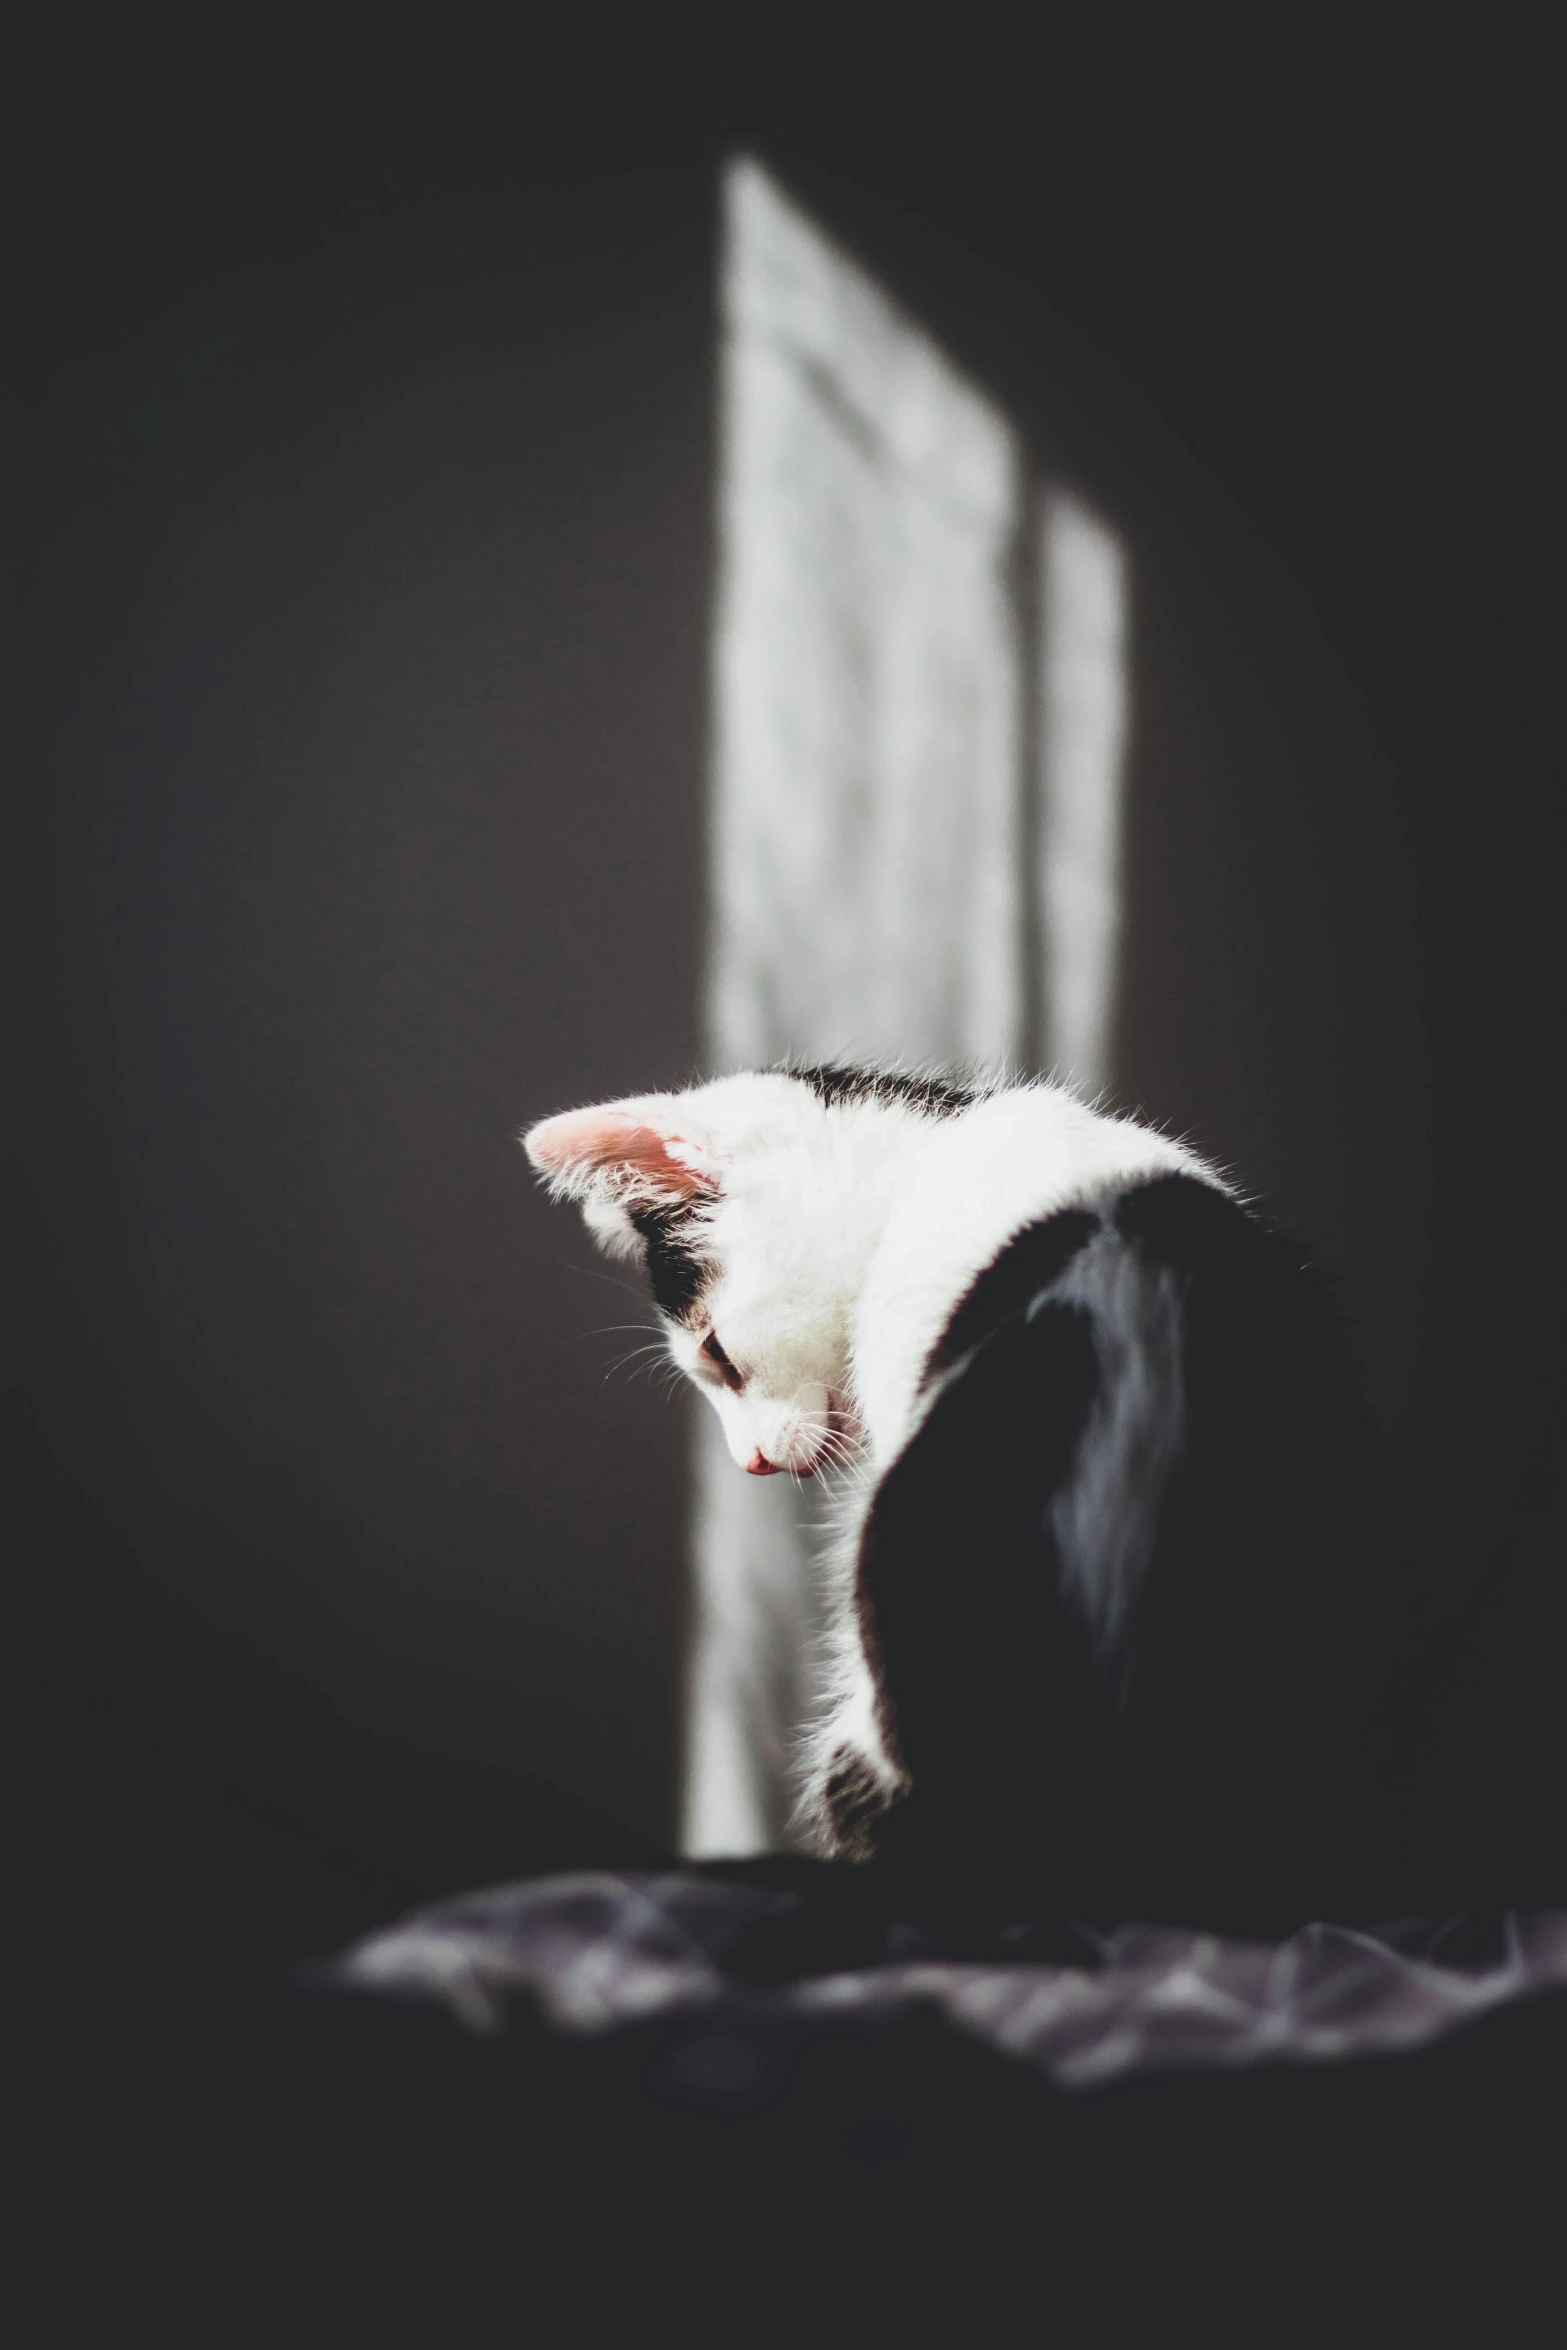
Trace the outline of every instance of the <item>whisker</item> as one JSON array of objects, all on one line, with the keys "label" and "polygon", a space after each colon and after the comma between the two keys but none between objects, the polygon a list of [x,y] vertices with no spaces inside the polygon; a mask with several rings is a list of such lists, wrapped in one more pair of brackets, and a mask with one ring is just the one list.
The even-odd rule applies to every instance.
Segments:
[{"label": "whisker", "polygon": [[606,1282],[635,1297],[641,1305],[646,1303],[646,1291],[634,1283],[619,1276],[610,1274],[599,1268],[583,1266],[570,1260],[559,1260],[563,1267],[583,1277]]},{"label": "whisker", "polygon": [[603,1375],[601,1384],[605,1384],[620,1371],[634,1365],[644,1368],[653,1368],[649,1358],[665,1357],[665,1350],[661,1341],[654,1341],[641,1347],[630,1350],[608,1366]]}]

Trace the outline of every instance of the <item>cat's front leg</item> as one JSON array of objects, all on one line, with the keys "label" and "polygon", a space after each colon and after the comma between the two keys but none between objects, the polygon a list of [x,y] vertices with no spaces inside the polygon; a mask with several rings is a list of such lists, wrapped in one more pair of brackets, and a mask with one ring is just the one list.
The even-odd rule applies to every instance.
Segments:
[{"label": "cat's front leg", "polygon": [[831,1703],[809,1737],[803,1759],[802,1790],[795,1821],[796,1830],[820,1857],[861,1862],[874,1858],[882,1821],[908,1791],[909,1783],[886,1734],[882,1701],[856,1624],[850,1619],[835,1630]]}]

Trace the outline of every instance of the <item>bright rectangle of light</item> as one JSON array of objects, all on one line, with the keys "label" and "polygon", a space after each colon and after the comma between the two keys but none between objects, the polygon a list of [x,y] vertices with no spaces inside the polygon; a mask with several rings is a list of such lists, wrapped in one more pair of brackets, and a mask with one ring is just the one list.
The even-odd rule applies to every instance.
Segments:
[{"label": "bright rectangle of light", "polygon": [[1123,776],[1129,726],[1128,633],[1128,568],[1121,540],[1076,495],[1048,490],[1040,503],[1041,640],[1038,670],[1040,822],[1037,846],[1045,1060],[1050,1069],[1096,1095],[1112,1082],[1112,1030],[1120,927]]},{"label": "bright rectangle of light", "polygon": [[[1011,1065],[1040,1033],[1052,1058],[1094,1087],[1106,1082],[1116,929],[1120,770],[1126,715],[1124,577],[1118,542],[1080,502],[1052,493],[1036,508],[1024,449],[1011,423],[910,315],[754,161],[741,158],[724,173],[707,1046],[715,1070],[764,1065],[785,1056]],[[789,1749],[818,1697],[819,1605],[809,1502],[783,1481],[740,1477],[704,1412],[695,1459],[694,1589],[682,1850],[694,1857],[775,1849],[786,1832]],[[1039,920],[1043,1005],[1028,1004],[1028,925]],[[1037,554],[1039,597],[1019,591]]]}]

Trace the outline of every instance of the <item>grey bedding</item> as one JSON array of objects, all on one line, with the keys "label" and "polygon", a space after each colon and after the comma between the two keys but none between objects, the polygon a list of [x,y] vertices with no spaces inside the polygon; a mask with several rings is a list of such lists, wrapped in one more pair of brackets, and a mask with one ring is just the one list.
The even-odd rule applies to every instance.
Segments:
[{"label": "grey bedding", "polygon": [[931,1930],[845,1913],[807,1891],[684,1870],[661,1874],[577,1873],[475,1893],[424,1911],[357,1944],[332,1969],[341,1986],[435,1999],[476,2032],[493,2032],[519,1996],[565,2034],[591,2034],[657,2017],[786,2014],[797,2022],[895,2018],[922,2005],[1001,2055],[1026,2062],[1061,2087],[1081,2088],[1159,2069],[1325,2063],[1415,2049],[1509,2003],[1567,1985],[1567,1911],[1410,1921],[1363,1930],[1316,1923],[1272,1944],[1136,1924],[1102,1932],[1078,1923],[1054,1928],[1049,1958],[1036,1954],[1036,1929],[999,1930],[985,1955],[945,1956]]}]

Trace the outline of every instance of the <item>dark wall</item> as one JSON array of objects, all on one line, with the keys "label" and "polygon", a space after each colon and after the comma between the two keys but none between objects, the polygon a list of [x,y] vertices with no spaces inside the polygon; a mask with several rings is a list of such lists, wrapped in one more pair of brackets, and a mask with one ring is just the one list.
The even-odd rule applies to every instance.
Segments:
[{"label": "dark wall", "polygon": [[215,1778],[215,1834],[240,1852],[260,1820],[374,1887],[374,1898],[583,1856],[631,1858],[669,1840],[684,1486],[679,1422],[605,1371],[635,1339],[582,1332],[644,1319],[643,1303],[535,1193],[515,1138],[521,1123],[568,1102],[682,1076],[693,1061],[701,894],[712,274],[710,175],[702,171],[415,203],[191,295],[133,341],[53,382],[41,422],[31,602],[48,913],[28,980],[46,1017],[30,1132],[35,1439],[55,1465],[41,1523],[40,1598],[65,1633],[36,1769],[111,1780],[87,1805],[119,1869],[157,1865],[167,1792],[116,1791],[112,1724],[126,1707],[155,1726],[175,1779]]},{"label": "dark wall", "polygon": [[740,137],[775,155],[1134,535],[1142,648],[1123,1057],[1131,1092],[1274,1192],[1342,1264],[1423,1600],[1449,1624],[1543,1503],[1559,1398],[1555,823],[1559,379],[1538,222],[1497,178],[1491,214],[1387,88],[1338,116],[1265,59],[1112,9],[1059,34],[1051,61],[911,53],[894,81],[868,53],[518,55],[366,66],[327,42],[307,68],[258,62],[250,90],[58,72],[13,158],[31,180],[12,283],[23,619],[16,771],[27,787],[17,996],[40,1015],[22,1119],[22,1427],[27,1503],[8,1708],[40,1935],[168,1966],[318,1946],[398,1902],[499,1873],[655,1852],[672,1819],[683,1496],[678,1420],[601,1372],[628,1338],[566,1339],[638,1313],[524,1180],[515,1127],[563,1102],[685,1074],[695,1055],[709,498],[712,162]]}]

